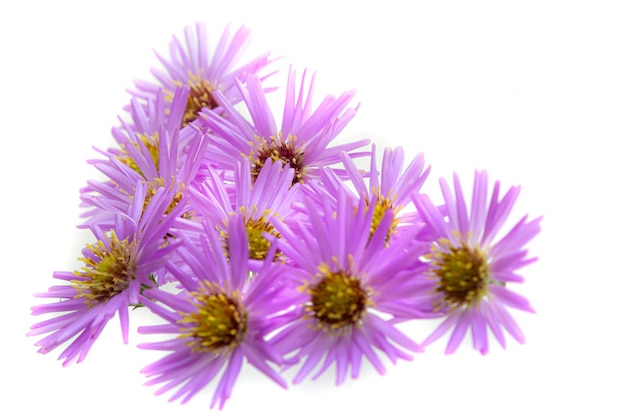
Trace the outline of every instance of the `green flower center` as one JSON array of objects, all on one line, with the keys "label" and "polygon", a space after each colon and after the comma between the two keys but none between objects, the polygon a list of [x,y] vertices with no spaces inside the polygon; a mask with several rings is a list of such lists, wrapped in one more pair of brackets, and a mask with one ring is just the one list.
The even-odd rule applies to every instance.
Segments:
[{"label": "green flower center", "polygon": [[128,238],[120,241],[112,229],[107,242],[99,241],[95,244],[86,244],[87,248],[93,253],[93,257],[82,257],[78,259],[86,264],[81,270],[73,272],[81,279],[70,280],[70,284],[77,290],[76,298],[84,298],[89,305],[105,302],[127,289],[130,282],[136,278],[136,259],[137,245],[135,241],[129,242]]},{"label": "green flower center", "polygon": [[339,329],[354,325],[360,322],[366,311],[369,301],[368,293],[363,289],[360,279],[347,272],[342,271],[332,272],[325,265],[320,268],[321,274],[321,280],[313,286],[308,287],[306,291],[310,296],[310,301],[306,306],[306,310],[319,321],[318,328],[333,329]]},{"label": "green flower center", "polygon": [[199,291],[188,293],[196,310],[192,312],[180,313],[182,317],[178,322],[181,326],[181,338],[189,338],[187,344],[193,352],[211,352],[216,353],[234,348],[243,341],[247,328],[247,312],[240,303],[240,296],[238,292],[229,295],[217,285],[203,280],[200,284]]}]

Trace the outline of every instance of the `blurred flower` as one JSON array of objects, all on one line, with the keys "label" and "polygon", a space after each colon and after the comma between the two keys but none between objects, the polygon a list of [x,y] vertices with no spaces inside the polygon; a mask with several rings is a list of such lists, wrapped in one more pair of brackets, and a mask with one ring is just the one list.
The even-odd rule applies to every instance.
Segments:
[{"label": "blurred flower", "polygon": [[518,269],[537,260],[527,256],[528,252],[524,247],[540,230],[539,224],[541,217],[528,222],[526,215],[504,236],[499,234],[518,196],[520,187],[513,187],[500,199],[500,183],[496,182],[489,202],[487,173],[476,171],[469,214],[458,176],[454,174],[454,195],[445,180],[440,180],[447,216],[434,206],[427,195],[414,195],[413,200],[427,227],[435,238],[430,251],[425,258],[430,267],[426,279],[432,283],[427,291],[430,295],[433,309],[447,318],[422,342],[425,347],[453,328],[446,350],[447,354],[454,353],[465,336],[467,329],[471,328],[474,348],[484,354],[488,353],[488,342],[487,327],[491,330],[500,344],[505,347],[504,329],[520,343],[524,343],[524,336],[505,307],[534,312],[528,301],[508,288],[508,284],[522,282],[524,278],[517,273]]}]

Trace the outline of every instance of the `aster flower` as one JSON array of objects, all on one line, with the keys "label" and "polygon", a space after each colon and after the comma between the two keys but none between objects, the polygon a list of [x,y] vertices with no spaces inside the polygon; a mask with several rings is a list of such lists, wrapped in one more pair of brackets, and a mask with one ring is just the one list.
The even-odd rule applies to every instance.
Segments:
[{"label": "aster flower", "polygon": [[[182,128],[195,120],[199,111],[204,108],[212,110],[219,106],[214,97],[215,92],[219,91],[231,103],[236,103],[241,100],[235,87],[236,79],[243,79],[249,74],[257,74],[270,63],[269,52],[264,53],[244,64],[237,63],[245,51],[251,39],[250,29],[242,26],[232,34],[228,25],[225,29],[215,48],[211,51],[205,23],[196,23],[195,27],[189,26],[184,29],[184,42],[175,36],[169,46],[169,58],[156,53],[158,59],[166,70],[153,68],[152,73],[158,82],[143,81],[139,80],[135,81],[135,88],[128,91],[135,96],[149,100],[164,92],[167,98],[171,98],[178,87],[188,86],[191,92],[187,99],[183,117],[181,121]],[[271,74],[260,77],[265,80]]]},{"label": "aster flower", "polygon": [[51,333],[36,342],[40,353],[47,353],[70,341],[59,357],[64,366],[83,360],[107,323],[118,313],[124,342],[128,343],[129,307],[138,305],[141,291],[153,286],[165,263],[166,257],[174,248],[174,244],[164,244],[163,238],[176,216],[181,215],[182,205],[168,211],[168,206],[173,197],[173,189],[163,187],[156,192],[144,207],[148,185],[137,183],[133,201],[126,213],[115,212],[115,224],[109,231],[94,225],[91,229],[97,241],[84,247],[80,260],[85,264],[81,269],[73,272],[54,272],[53,278],[63,281],[63,285],[51,286],[47,292],[34,295],[38,297],[54,299],[59,301],[32,307],[32,315],[52,314],[56,316],[33,325],[27,335],[34,336]]},{"label": "aster flower", "polygon": [[[293,183],[304,183],[310,178],[318,177],[318,167],[332,165],[340,162],[339,152],[350,152],[369,143],[369,139],[361,140],[334,146],[329,146],[356,113],[358,107],[347,108],[355,93],[351,91],[345,92],[338,97],[329,95],[313,110],[312,94],[315,78],[314,73],[306,87],[306,70],[302,76],[300,87],[296,87],[296,71],[290,67],[288,75],[286,94],[281,127],[277,127],[276,121],[268,103],[259,78],[250,74],[246,79],[246,84],[236,82],[252,121],[250,122],[232,106],[224,96],[217,91],[214,95],[218,102],[222,106],[227,117],[221,117],[212,112],[204,110],[200,113],[199,122],[210,130],[213,145],[208,152],[209,158],[220,168],[231,171],[242,154],[249,156],[252,177],[254,181],[267,160],[277,161],[294,169]],[[364,156],[368,152],[351,154],[351,156]]]},{"label": "aster flower", "polygon": [[[291,205],[300,195],[299,184],[292,186],[293,169],[283,169],[282,164],[278,162],[269,162],[263,166],[256,181],[251,185],[250,167],[247,158],[242,158],[237,165],[234,174],[234,183],[227,182],[218,172],[210,168],[205,181],[199,184],[196,189],[190,191],[190,199],[195,211],[195,218],[190,222],[179,222],[179,228],[197,227],[198,219],[207,221],[215,225],[225,239],[228,240],[227,230],[227,224],[235,219],[243,219],[248,239],[250,260],[263,261],[269,252],[270,242],[264,237],[264,233],[269,233],[276,237],[280,236],[268,219],[275,218],[285,221],[294,215]],[[243,216],[233,216],[240,212]],[[276,258],[281,255],[276,253]]]},{"label": "aster flower", "polygon": [[175,206],[184,193],[195,181],[199,181],[198,174],[207,144],[206,136],[200,130],[190,130],[182,139],[179,127],[189,89],[184,87],[176,90],[170,109],[165,110],[163,96],[159,94],[154,102],[150,101],[145,109],[132,100],[131,113],[132,123],[123,123],[121,128],[113,128],[113,134],[120,145],[120,149],[111,149],[101,152],[106,158],[87,161],[103,173],[107,179],[103,181],[88,180],[87,186],[81,189],[81,205],[87,209],[81,216],[87,218],[81,227],[88,227],[94,223],[106,228],[113,226],[113,211],[125,211],[132,202],[136,184],[140,182],[150,184],[146,195],[149,199],[157,189],[167,185],[176,189],[176,194],[171,206]]},{"label": "aster flower", "polygon": [[[132,148],[126,149],[126,147],[132,144],[134,148],[141,150],[141,143],[148,149],[156,167],[158,164],[157,154],[153,151],[158,150],[158,138],[154,137],[163,126],[171,135],[180,128],[190,91],[189,87],[183,86],[174,90],[169,100],[169,106],[162,91],[158,91],[152,96],[141,102],[137,97],[131,98],[128,114],[131,120],[118,116],[120,126],[112,128],[112,135],[122,148],[122,152],[111,148],[110,152],[129,158],[133,158],[130,154],[133,150]],[[134,161],[127,161],[121,158],[125,162],[137,165]]]},{"label": "aster flower", "polygon": [[508,284],[523,282],[523,278],[516,270],[535,261],[524,247],[540,231],[539,218],[529,221],[526,215],[502,237],[501,230],[520,192],[520,187],[511,187],[500,200],[500,183],[496,182],[489,200],[487,172],[476,171],[474,179],[473,192],[469,214],[458,176],[454,175],[454,194],[443,178],[440,183],[448,215],[444,216],[432,203],[426,195],[414,195],[413,200],[435,240],[426,258],[430,267],[426,275],[431,284],[429,292],[433,309],[446,318],[423,342],[425,347],[453,328],[446,350],[447,354],[453,353],[461,343],[468,329],[471,328],[474,348],[484,354],[488,352],[488,327],[500,344],[505,347],[504,330],[520,343],[524,343],[524,336],[507,309],[509,307],[529,312],[534,312],[527,299],[509,289]]},{"label": "aster flower", "polygon": [[170,401],[182,398],[182,403],[186,402],[213,380],[219,378],[211,403],[211,408],[217,404],[221,408],[230,396],[245,358],[251,365],[284,388],[287,384],[271,365],[281,365],[284,359],[266,340],[266,336],[285,320],[281,317],[289,307],[280,296],[281,286],[268,285],[282,275],[275,263],[268,261],[254,274],[248,267],[248,248],[247,235],[241,218],[228,224],[228,244],[229,260],[226,258],[218,232],[207,222],[203,223],[204,227],[198,244],[196,239],[189,240],[187,234],[181,234],[182,245],[176,250],[188,264],[184,271],[172,263],[167,265],[185,290],[177,294],[150,290],[145,292],[144,304],[168,323],[152,326],[140,326],[139,332],[145,334],[160,334],[173,335],[172,339],[139,345],[139,348],[169,351],[168,355],[145,367],[142,371],[149,379],[146,385],[163,384],[155,393],[159,394],[176,389]]},{"label": "aster flower", "polygon": [[353,159],[344,153],[340,154],[348,180],[347,184],[333,169],[322,169],[320,183],[314,183],[304,187],[303,191],[321,204],[325,200],[332,201],[340,188],[354,193],[356,198],[365,200],[366,206],[374,205],[375,209],[369,235],[373,234],[384,214],[389,211],[393,214],[393,219],[388,232],[387,241],[404,230],[414,233],[418,231],[421,221],[418,214],[414,210],[410,211],[407,206],[411,201],[411,194],[420,190],[430,171],[430,166],[426,168],[423,153],[418,153],[404,170],[404,152],[401,147],[384,149],[381,170],[377,169],[376,148],[372,143],[369,173],[359,170]]},{"label": "aster flower", "polygon": [[294,223],[289,227],[283,223],[275,223],[283,238],[278,241],[278,248],[285,253],[289,261],[285,266],[291,281],[285,288],[292,288],[292,303],[295,307],[293,317],[271,340],[279,349],[287,354],[293,352],[293,358],[300,360],[301,364],[293,383],[301,382],[319,365],[314,379],[335,363],[337,385],[343,383],[350,367],[352,377],[357,378],[360,372],[362,357],[366,358],[381,374],[385,373],[385,367],[376,351],[380,351],[394,363],[399,359],[412,360],[411,352],[421,352],[421,347],[400,331],[392,322],[394,318],[421,314],[414,300],[406,295],[414,291],[412,287],[417,281],[408,279],[421,265],[412,254],[427,251],[427,245],[417,243],[411,239],[404,239],[403,244],[385,248],[385,238],[393,217],[391,211],[384,214],[377,229],[370,239],[370,226],[375,209],[373,205],[367,208],[364,200],[360,200],[356,210],[350,196],[342,191],[338,196],[336,207],[326,203],[321,209],[307,198],[304,204],[310,220]]}]

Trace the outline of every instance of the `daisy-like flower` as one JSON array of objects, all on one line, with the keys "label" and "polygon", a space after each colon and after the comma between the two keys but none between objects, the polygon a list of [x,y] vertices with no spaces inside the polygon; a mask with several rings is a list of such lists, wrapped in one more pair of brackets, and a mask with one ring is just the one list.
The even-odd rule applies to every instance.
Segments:
[{"label": "daisy-like flower", "polygon": [[208,141],[206,137],[200,130],[189,130],[182,139],[179,127],[189,89],[185,87],[177,89],[169,111],[165,109],[163,96],[159,93],[155,101],[150,101],[145,108],[133,100],[130,113],[133,123],[123,123],[121,128],[113,129],[114,136],[120,145],[119,149],[100,151],[107,158],[87,161],[107,177],[105,181],[88,180],[88,185],[81,190],[81,205],[87,209],[81,216],[87,218],[81,227],[88,227],[94,224],[107,228],[113,225],[115,211],[125,211],[132,203],[135,187],[138,182],[150,184],[145,198],[150,199],[156,190],[167,185],[176,189],[175,199],[170,203],[172,207],[178,203],[185,191],[196,181]]},{"label": "daisy-like flower", "polygon": [[283,316],[290,306],[280,294],[283,287],[270,284],[281,278],[281,270],[277,269],[280,264],[268,261],[256,272],[252,273],[248,266],[248,247],[247,236],[242,220],[229,222],[228,231],[229,260],[225,255],[219,234],[209,222],[204,222],[199,245],[196,239],[189,240],[187,234],[182,233],[179,238],[183,243],[176,249],[188,265],[184,270],[173,264],[167,264],[184,289],[181,293],[176,294],[152,290],[146,291],[142,301],[154,313],[164,319],[167,323],[153,326],[141,326],[138,333],[174,335],[170,340],[139,344],[139,348],[170,351],[165,357],[143,368],[141,372],[149,378],[147,385],[163,384],[155,393],[160,394],[175,389],[171,402],[182,397],[182,403],[186,402],[215,379],[219,378],[211,403],[211,408],[217,404],[221,408],[230,396],[244,360],[284,388],[286,383],[273,367],[283,363],[283,358],[266,339],[267,335],[284,322]]},{"label": "daisy-like flower", "polygon": [[385,148],[382,159],[382,167],[378,172],[376,156],[376,147],[372,143],[372,152],[370,158],[370,169],[368,173],[359,170],[353,159],[342,152],[341,157],[349,182],[345,182],[332,169],[323,169],[321,173],[321,184],[314,184],[303,188],[306,194],[311,196],[319,202],[326,200],[333,201],[333,196],[337,195],[340,188],[350,191],[354,190],[357,199],[364,199],[367,206],[374,204],[375,208],[369,235],[374,233],[383,216],[387,212],[393,213],[393,220],[388,232],[387,240],[391,239],[395,234],[407,229],[416,232],[416,226],[422,222],[416,212],[408,210],[407,206],[411,201],[411,194],[420,190],[430,171],[430,167],[425,166],[424,156],[421,152],[413,158],[404,170],[404,151],[400,146],[394,149]]},{"label": "daisy-like flower", "polygon": [[[236,83],[252,120],[251,123],[232,106],[222,94],[216,92],[215,96],[218,102],[222,106],[227,117],[222,117],[212,112],[204,111],[200,113],[199,122],[210,130],[213,145],[208,153],[210,159],[219,167],[231,171],[242,154],[249,156],[252,179],[256,180],[266,160],[279,161],[284,165],[294,169],[293,183],[305,183],[307,179],[319,176],[318,170],[319,166],[328,166],[340,162],[340,151],[350,152],[368,144],[370,139],[365,139],[334,146],[329,146],[346,125],[355,115],[358,108],[347,108],[355,93],[351,91],[346,92],[337,97],[329,95],[313,110],[312,95],[315,73],[306,87],[306,70],[297,89],[295,70],[290,67],[288,75],[286,94],[281,127],[277,127],[276,121],[268,103],[259,78],[255,76],[249,76],[245,85],[241,82]],[[369,154],[367,151],[350,156],[361,156]]]},{"label": "daisy-like flower", "polygon": [[421,352],[421,347],[398,329],[391,321],[396,317],[407,317],[413,314],[419,315],[418,306],[408,294],[414,293],[413,285],[418,281],[409,279],[412,273],[421,266],[412,253],[426,252],[427,245],[418,243],[413,239],[406,239],[402,244],[385,248],[385,238],[393,217],[391,212],[385,213],[371,239],[370,226],[375,209],[373,205],[366,207],[365,200],[360,200],[356,211],[348,193],[340,192],[337,205],[327,204],[321,209],[307,198],[304,203],[309,220],[295,223],[290,227],[283,223],[275,223],[283,238],[277,243],[290,261],[285,265],[292,283],[285,288],[292,288],[292,303],[295,307],[293,316],[271,341],[282,351],[300,360],[301,364],[293,383],[301,382],[319,365],[315,378],[336,364],[336,385],[344,382],[351,367],[351,377],[358,378],[364,356],[380,374],[385,374],[385,367],[377,351],[383,352],[394,364],[399,359],[412,360],[411,352]]},{"label": "daisy-like flower", "polygon": [[[153,68],[152,73],[158,82],[143,81],[139,80],[135,81],[135,89],[129,90],[134,96],[149,100],[155,98],[160,92],[164,92],[167,98],[171,99],[176,89],[182,86],[188,86],[191,91],[186,102],[184,116],[181,121],[181,128],[196,120],[197,116],[201,109],[214,110],[219,105],[213,96],[217,90],[233,104],[241,100],[235,87],[236,79],[243,79],[249,74],[257,74],[270,63],[269,52],[264,53],[244,64],[239,64],[239,60],[246,49],[251,39],[250,29],[242,26],[231,35],[230,27],[226,27],[214,49],[211,51],[205,23],[196,23],[195,27],[189,26],[184,29],[184,41],[174,37],[169,46],[169,58],[156,53],[158,59],[166,70]],[[271,74],[260,77],[265,80]]]},{"label": "daisy-like flower", "polygon": [[142,152],[141,143],[147,148],[155,166],[158,166],[158,139],[157,135],[163,125],[167,131],[172,133],[180,129],[180,124],[183,117],[187,100],[190,92],[189,88],[185,86],[175,89],[168,108],[163,91],[157,91],[154,97],[150,97],[143,103],[136,97],[132,97],[128,111],[130,120],[118,116],[120,126],[112,129],[113,136],[120,146],[122,150],[110,149],[109,151],[120,156],[121,160],[136,168],[136,163],[130,154],[133,150],[130,145]]},{"label": "daisy-like flower", "polygon": [[496,182],[489,200],[487,172],[476,171],[469,213],[458,176],[454,175],[454,194],[445,180],[441,179],[440,184],[448,215],[444,216],[441,210],[437,209],[426,195],[413,195],[413,201],[435,240],[429,252],[425,257],[429,266],[426,276],[431,285],[427,292],[430,296],[433,310],[445,316],[445,320],[426,338],[422,345],[427,346],[453,328],[446,350],[446,354],[454,353],[464,338],[467,330],[471,329],[474,348],[484,354],[488,352],[488,328],[500,343],[505,348],[504,330],[520,343],[524,343],[524,336],[507,309],[509,307],[529,312],[534,312],[527,299],[509,289],[508,284],[524,282],[516,270],[537,260],[529,257],[525,245],[540,232],[540,217],[530,221],[526,215],[504,235],[500,232],[520,192],[520,187],[511,187],[504,196],[500,199],[500,183]]},{"label": "daisy-like flower", "polygon": [[168,206],[173,197],[173,190],[169,187],[159,188],[144,208],[145,195],[148,189],[146,184],[138,183],[132,204],[126,213],[116,212],[115,225],[108,231],[95,226],[91,228],[97,240],[95,244],[88,244],[79,259],[84,265],[81,269],[73,272],[55,272],[53,276],[64,284],[50,287],[48,291],[34,295],[59,301],[32,307],[32,315],[55,314],[53,317],[33,325],[28,335],[33,336],[51,333],[36,342],[40,353],[47,353],[71,340],[59,357],[65,367],[74,361],[81,362],[85,357],[105,326],[115,315],[119,315],[124,343],[128,343],[129,307],[138,305],[140,293],[145,289],[154,286],[156,278],[161,272],[168,255],[174,247],[173,243],[164,245],[163,237],[171,226],[175,218],[181,214],[182,206],[176,207],[168,212]]},{"label": "daisy-like flower", "polygon": [[[243,220],[248,239],[250,259],[260,261],[265,260],[270,248],[270,243],[263,234],[268,233],[275,237],[281,237],[269,220],[274,217],[284,222],[295,214],[291,208],[292,202],[296,201],[300,195],[299,183],[292,187],[293,169],[284,169],[280,162],[269,162],[263,166],[256,181],[251,183],[250,167],[247,159],[243,158],[237,165],[234,175],[234,184],[227,183],[221,175],[211,168],[205,180],[197,188],[190,191],[190,199],[195,211],[197,219],[205,219],[216,226],[227,242],[227,224],[235,219]],[[274,256],[279,257],[280,253],[276,252]],[[234,216],[240,212],[243,216]],[[182,223],[179,227],[185,227]]]}]

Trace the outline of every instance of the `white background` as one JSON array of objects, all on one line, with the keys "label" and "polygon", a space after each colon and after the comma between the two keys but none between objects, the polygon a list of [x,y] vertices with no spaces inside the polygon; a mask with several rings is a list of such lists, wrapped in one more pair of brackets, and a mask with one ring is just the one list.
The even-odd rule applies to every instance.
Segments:
[{"label": "white background", "polygon": [[[97,174],[84,161],[97,156],[91,146],[105,147],[113,143],[109,132],[126,101],[133,80],[149,77],[149,68],[158,65],[152,49],[165,53],[170,37],[196,21],[206,21],[215,40],[227,22],[248,25],[255,33],[249,55],[269,50],[282,57],[275,83],[282,86],[288,63],[318,71],[317,97],[356,88],[362,108],[338,140],[345,141],[368,137],[382,146],[403,146],[410,158],[421,150],[433,168],[425,189],[437,199],[437,179],[458,172],[467,184],[475,169],[485,169],[505,186],[523,185],[514,216],[544,216],[542,233],[528,246],[541,260],[523,271],[528,282],[514,289],[529,298],[538,314],[515,314],[528,340],[524,346],[511,341],[505,351],[495,344],[485,358],[465,344],[454,355],[444,356],[444,342],[434,344],[412,361],[391,365],[382,377],[366,366],[360,378],[335,388],[331,375],[282,390],[249,368],[244,369],[221,415],[323,416],[384,415],[516,416],[549,415],[624,415],[624,330],[625,268],[624,143],[626,133],[626,11],[618,1],[467,1],[411,2],[383,1],[248,2],[228,1],[132,3],[120,2],[6,2],[0,6],[1,151],[2,271],[0,370],[4,384],[0,396],[0,415],[130,416],[207,415],[211,391],[204,392],[185,405],[167,402],[167,396],[156,397],[137,371],[158,356],[135,348],[143,337],[132,333],[130,345],[122,345],[117,321],[111,322],[84,362],[64,369],[54,353],[41,356],[25,333],[37,319],[30,316],[30,306],[38,302],[32,295],[53,285],[52,271],[73,269],[86,236],[78,232],[78,189]],[[432,326],[423,322],[406,330],[420,340]],[[282,90],[271,98],[279,115]],[[131,317],[133,327],[148,319],[140,314]]]}]

